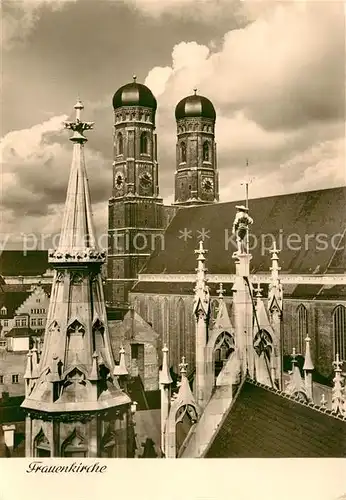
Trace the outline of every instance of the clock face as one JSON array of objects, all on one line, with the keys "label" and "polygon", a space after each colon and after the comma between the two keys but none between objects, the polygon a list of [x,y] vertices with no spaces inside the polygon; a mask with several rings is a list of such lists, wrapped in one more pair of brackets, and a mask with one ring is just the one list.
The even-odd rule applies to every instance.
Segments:
[{"label": "clock face", "polygon": [[115,177],[115,186],[117,189],[121,189],[123,186],[124,181],[124,177],[122,173],[120,172],[116,172]]},{"label": "clock face", "polygon": [[140,183],[143,188],[148,188],[151,186],[152,182],[152,178],[150,174],[151,173],[145,172],[140,176]]},{"label": "clock face", "polygon": [[214,186],[213,179],[211,178],[204,178],[202,182],[202,186],[205,191],[210,192],[213,190]]}]

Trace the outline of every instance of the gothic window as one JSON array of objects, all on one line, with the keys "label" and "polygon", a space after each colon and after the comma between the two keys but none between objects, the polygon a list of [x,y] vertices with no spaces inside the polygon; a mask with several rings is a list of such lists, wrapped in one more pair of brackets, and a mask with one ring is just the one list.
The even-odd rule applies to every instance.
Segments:
[{"label": "gothic window", "polygon": [[143,154],[148,154],[149,147],[149,143],[148,136],[146,132],[143,132],[140,137],[140,153]]},{"label": "gothic window", "polygon": [[176,416],[176,451],[177,455],[192,426],[196,423],[197,419],[197,414],[195,408],[191,405],[185,405],[178,409]]},{"label": "gothic window", "polygon": [[296,348],[298,353],[303,354],[304,352],[304,341],[308,334],[308,318],[307,311],[306,307],[302,304],[300,304],[297,309],[297,325]]},{"label": "gothic window", "polygon": [[206,140],[203,144],[203,161],[205,161],[209,162],[210,160],[210,151],[209,144]]},{"label": "gothic window", "polygon": [[180,359],[182,355],[183,356],[187,356],[185,342],[186,329],[185,326],[185,306],[184,301],[181,297],[178,302],[177,308],[178,334],[178,351],[177,349],[178,359]]},{"label": "gothic window", "polygon": [[334,350],[334,355],[339,354],[341,360],[346,361],[346,308],[342,305],[338,305],[333,312],[333,328]]},{"label": "gothic window", "polygon": [[269,362],[271,360],[270,359],[272,351],[272,347],[273,341],[271,336],[268,331],[264,329],[260,329],[256,334],[253,341],[253,345],[254,349],[258,356],[264,355]]},{"label": "gothic window", "polygon": [[4,305],[1,309],[1,315],[6,315],[7,314],[7,310],[5,306]]},{"label": "gothic window", "polygon": [[121,133],[119,131],[117,138],[117,153],[118,155],[122,155],[124,150],[123,139],[123,137]]},{"label": "gothic window", "polygon": [[215,373],[215,377],[217,377],[224,365],[227,360],[234,350],[235,346],[233,336],[229,332],[223,331],[218,337],[215,343],[214,351]]},{"label": "gothic window", "polygon": [[68,458],[66,457],[73,458],[81,458],[87,456],[87,449],[84,438],[75,429],[71,435],[66,439],[62,446],[62,456]]},{"label": "gothic window", "polygon": [[162,319],[163,331],[162,333],[163,343],[166,343],[168,346],[169,336],[169,307],[168,300],[169,299],[165,298],[162,304]]},{"label": "gothic window", "polygon": [[42,429],[41,429],[34,441],[34,453],[36,457],[50,457],[51,455],[51,449],[50,444]]},{"label": "gothic window", "polygon": [[180,162],[186,162],[187,157],[186,152],[186,146],[185,142],[181,142],[180,147]]},{"label": "gothic window", "polygon": [[100,349],[104,348],[104,326],[102,322],[98,319],[97,319],[93,325],[93,330],[94,346],[94,350],[97,351]]},{"label": "gothic window", "polygon": [[110,426],[109,426],[106,432],[101,441],[101,457],[104,458],[115,458],[116,456],[116,433],[112,430]]}]

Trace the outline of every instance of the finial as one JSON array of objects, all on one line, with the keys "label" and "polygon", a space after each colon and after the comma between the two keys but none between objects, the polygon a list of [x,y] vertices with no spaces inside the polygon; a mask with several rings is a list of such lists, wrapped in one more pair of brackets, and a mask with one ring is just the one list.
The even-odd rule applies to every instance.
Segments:
[{"label": "finial", "polygon": [[198,259],[196,260],[204,260],[204,259],[203,255],[208,251],[204,249],[203,242],[204,241],[200,240],[198,249],[195,250],[195,254],[198,254]]},{"label": "finial", "polygon": [[168,385],[172,383],[172,379],[170,375],[169,367],[168,366],[168,348],[166,344],[165,343],[162,349],[163,357],[162,364],[162,368],[159,375],[159,380],[160,384],[164,385]]},{"label": "finial", "polygon": [[256,284],[256,287],[254,287],[256,292],[256,296],[257,298],[261,298],[262,296],[261,292],[264,290],[260,287],[260,283],[258,281]]},{"label": "finial", "polygon": [[225,290],[223,287],[223,283],[220,283],[219,285],[219,289],[217,290],[218,296],[219,298],[223,298]]},{"label": "finial", "polygon": [[187,367],[188,365],[185,361],[185,356],[182,356],[182,361],[179,365],[181,375],[186,375],[187,371]]},{"label": "finial", "polygon": [[117,375],[128,375],[128,371],[126,366],[125,357],[125,350],[121,344],[121,346],[119,351],[120,357],[119,364],[117,368]]},{"label": "finial", "polygon": [[136,83],[137,76],[134,74],[133,77],[133,82]]},{"label": "finial", "polygon": [[89,376],[89,380],[94,381],[100,380],[99,379],[99,371],[98,354],[95,350],[94,353],[92,355],[92,366],[91,371]]},{"label": "finial", "polygon": [[325,408],[327,403],[325,396],[325,394],[323,393],[321,398],[320,405],[321,407]]},{"label": "finial", "polygon": [[310,342],[311,340],[308,334],[307,337],[305,339],[305,359],[303,369],[306,370],[312,370],[315,368],[314,367],[311,356],[310,347]]},{"label": "finial", "polygon": [[76,104],[73,106],[76,111],[76,117],[74,122],[72,121],[64,122],[65,129],[69,129],[74,132],[73,136],[69,139],[73,142],[83,143],[87,141],[87,139],[84,135],[84,131],[92,129],[94,124],[93,122],[81,122],[81,112],[84,108],[84,105],[78,97]]},{"label": "finial", "polygon": [[335,373],[336,372],[341,373],[342,370],[341,369],[342,364],[343,364],[339,357],[339,353],[336,353],[335,361],[333,363]]},{"label": "finial", "polygon": [[194,91],[194,95],[197,95],[197,90],[199,89],[195,88],[192,90]]}]

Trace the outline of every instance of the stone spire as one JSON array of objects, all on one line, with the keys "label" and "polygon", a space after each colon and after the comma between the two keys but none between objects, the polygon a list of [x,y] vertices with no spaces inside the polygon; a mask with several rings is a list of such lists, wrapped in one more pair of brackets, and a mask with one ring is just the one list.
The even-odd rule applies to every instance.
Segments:
[{"label": "stone spire", "polygon": [[206,347],[208,335],[208,331],[210,316],[210,301],[209,288],[207,285],[205,262],[205,255],[206,251],[203,246],[203,242],[200,240],[199,247],[195,252],[197,255],[197,264],[196,273],[197,271],[193,310],[196,320],[196,365],[195,388],[195,394],[198,405],[202,407],[205,405],[205,365]]},{"label": "stone spire", "polygon": [[[64,123],[66,128],[72,130],[73,155],[64,213],[59,244],[57,249],[49,252],[49,260],[55,269],[45,331],[44,341],[41,358],[38,363],[37,350],[32,349],[32,364],[31,379],[35,379],[31,392],[26,397],[23,407],[29,411],[29,422],[27,456],[35,456],[35,428],[40,426],[41,419],[47,419],[53,424],[58,413],[61,436],[65,432],[63,421],[76,422],[79,434],[85,426],[85,413],[94,423],[81,439],[85,444],[85,456],[96,456],[101,445],[96,443],[103,437],[97,434],[101,424],[103,412],[108,411],[107,422],[112,420],[113,415],[129,411],[130,399],[120,388],[116,379],[113,375],[114,363],[108,329],[101,274],[101,267],[105,260],[105,253],[98,248],[92,221],[92,212],[84,157],[85,131],[91,129],[94,124],[81,120],[82,103],[79,99],[75,106],[76,120]],[[51,456],[64,456],[64,449],[56,436],[60,433],[55,432],[48,439],[51,445]],[[126,457],[125,446],[121,452]],[[125,419],[119,426],[126,426]]]},{"label": "stone spire", "polygon": [[342,371],[341,369],[342,363],[339,358],[339,354],[337,352],[335,361],[333,363],[335,374],[335,376],[333,380],[334,384],[332,392],[332,409],[335,413],[340,414],[344,414],[344,403],[345,403],[344,399],[342,379],[342,374],[341,376]]},{"label": "stone spire", "polygon": [[305,383],[306,389],[309,399],[313,401],[313,393],[312,374],[313,369],[314,371],[314,366],[312,360],[310,348],[310,343],[311,339],[308,335],[305,339],[305,359],[303,368],[304,372]]},{"label": "stone spire", "polygon": [[272,249],[270,250],[271,256],[272,265],[270,269],[271,273],[271,281],[269,285],[268,300],[268,307],[271,313],[273,312],[276,307],[277,311],[281,314],[282,310],[283,300],[283,292],[281,283],[279,277],[279,272],[281,268],[278,263],[279,259],[278,255],[280,251],[276,246],[276,241],[274,240]]},{"label": "stone spire", "polygon": [[297,357],[296,350],[297,349],[293,348],[291,356],[292,364],[292,370],[290,373],[290,377],[287,383],[286,387],[285,392],[295,397],[303,398],[305,401],[309,399],[306,389],[305,383],[301,376],[299,367],[297,365]]}]

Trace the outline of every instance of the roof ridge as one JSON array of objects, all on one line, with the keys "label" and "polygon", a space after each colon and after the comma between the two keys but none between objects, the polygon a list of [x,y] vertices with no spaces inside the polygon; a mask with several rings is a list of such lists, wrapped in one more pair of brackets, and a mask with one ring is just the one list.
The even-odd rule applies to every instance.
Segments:
[{"label": "roof ridge", "polygon": [[346,415],[344,416],[338,414],[334,411],[330,409],[322,407],[315,403],[311,402],[307,402],[299,400],[296,396],[289,394],[279,389],[273,388],[259,382],[247,376],[244,382],[248,382],[251,384],[262,388],[268,391],[290,400],[303,406],[305,406],[317,411],[322,414],[335,418],[341,421],[346,422]]}]

